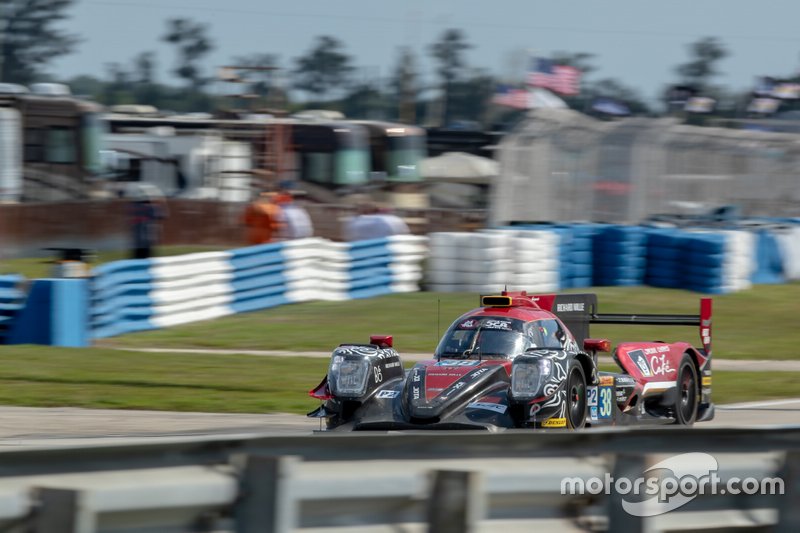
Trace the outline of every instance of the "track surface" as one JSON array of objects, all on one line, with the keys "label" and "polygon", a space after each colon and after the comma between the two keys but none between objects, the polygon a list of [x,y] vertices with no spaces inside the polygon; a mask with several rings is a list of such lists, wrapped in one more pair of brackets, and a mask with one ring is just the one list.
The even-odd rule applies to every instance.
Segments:
[{"label": "track surface", "polygon": [[[184,436],[213,435],[244,435],[267,432],[277,435],[296,434],[309,434],[320,427],[318,421],[297,415],[279,414],[264,415],[256,414],[227,414],[58,408],[0,407],[0,449],[48,445],[84,445],[141,440],[153,441]],[[701,424],[700,427],[723,426],[749,426],[800,425],[800,398],[794,399],[744,403],[717,407],[715,420]]]}]

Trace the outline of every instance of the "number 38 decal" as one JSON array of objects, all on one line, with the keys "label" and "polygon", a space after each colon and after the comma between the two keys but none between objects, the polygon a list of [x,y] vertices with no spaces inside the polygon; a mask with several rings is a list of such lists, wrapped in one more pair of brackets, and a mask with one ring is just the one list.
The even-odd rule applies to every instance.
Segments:
[{"label": "number 38 decal", "polygon": [[613,387],[599,386],[598,418],[603,419],[607,419],[612,417]]}]

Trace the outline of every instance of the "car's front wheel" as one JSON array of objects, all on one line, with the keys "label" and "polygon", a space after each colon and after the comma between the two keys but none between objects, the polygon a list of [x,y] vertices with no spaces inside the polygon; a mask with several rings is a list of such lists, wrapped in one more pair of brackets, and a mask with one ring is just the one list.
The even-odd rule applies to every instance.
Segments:
[{"label": "car's front wheel", "polygon": [[567,415],[567,427],[573,429],[579,429],[585,427],[587,406],[586,397],[586,378],[581,364],[576,361],[571,361],[566,384],[567,390],[567,403],[566,407]]}]

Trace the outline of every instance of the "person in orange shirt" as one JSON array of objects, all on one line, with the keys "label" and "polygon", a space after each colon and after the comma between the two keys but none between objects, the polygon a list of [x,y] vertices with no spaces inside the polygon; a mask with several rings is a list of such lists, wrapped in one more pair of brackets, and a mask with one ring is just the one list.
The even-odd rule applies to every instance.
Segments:
[{"label": "person in orange shirt", "polygon": [[275,200],[275,193],[263,193],[249,204],[244,213],[243,221],[247,228],[247,244],[254,245],[268,243],[273,241],[274,239],[283,228],[284,224],[282,210]]}]

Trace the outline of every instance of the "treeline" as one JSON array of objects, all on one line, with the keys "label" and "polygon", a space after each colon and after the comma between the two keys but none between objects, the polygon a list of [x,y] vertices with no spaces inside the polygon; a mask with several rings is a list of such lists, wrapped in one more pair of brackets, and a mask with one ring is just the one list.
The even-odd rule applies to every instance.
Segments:
[{"label": "treeline", "polygon": [[[340,40],[331,35],[318,36],[302,55],[290,61],[270,53],[257,53],[231,58],[230,66],[240,67],[221,73],[208,67],[208,57],[215,48],[208,26],[186,18],[167,20],[161,39],[175,50],[171,72],[182,84],[176,87],[157,80],[158,58],[154,52],[145,50],[129,60],[106,65],[104,76],[79,75],[62,81],[69,84],[75,94],[88,96],[106,105],[145,104],[176,112],[211,112],[234,108],[260,112],[283,110],[291,112],[307,108],[337,109],[350,117],[397,120],[402,122],[444,125],[478,123],[484,126],[509,120],[517,111],[491,104],[497,83],[524,84],[524,64],[517,79],[501,79],[468,62],[468,53],[474,46],[461,29],[447,29],[424,50],[436,67],[436,78],[427,84],[420,78],[420,58],[410,48],[402,48],[396,53],[390,75],[382,78],[367,68],[359,68]],[[52,81],[45,69],[50,61],[74,51],[81,38],[56,28],[56,23],[68,17],[68,11],[75,0],[7,0],[7,22],[2,45],[1,81],[26,84],[37,81]],[[624,103],[633,114],[658,114],[665,110],[646,101],[638,91],[613,78],[594,79],[596,56],[588,53],[557,53],[552,56],[554,64],[574,66],[582,75],[580,95],[564,99],[571,108],[590,112],[592,102],[600,96]],[[687,62],[675,68],[676,84],[684,83],[717,100],[720,110],[732,114],[742,107],[750,92],[731,93],[713,83],[721,62],[729,53],[718,39],[706,38],[689,45]]]}]

